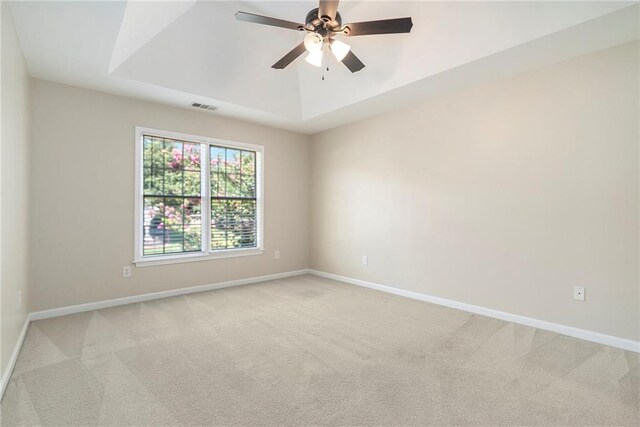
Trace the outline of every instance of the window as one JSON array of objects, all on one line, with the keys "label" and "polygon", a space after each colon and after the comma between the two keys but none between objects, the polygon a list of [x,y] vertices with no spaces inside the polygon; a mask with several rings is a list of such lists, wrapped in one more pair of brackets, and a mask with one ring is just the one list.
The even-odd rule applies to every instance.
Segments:
[{"label": "window", "polygon": [[136,191],[135,264],[148,265],[246,255],[262,254],[262,166],[263,150],[261,146],[219,140],[150,129],[136,128]]}]

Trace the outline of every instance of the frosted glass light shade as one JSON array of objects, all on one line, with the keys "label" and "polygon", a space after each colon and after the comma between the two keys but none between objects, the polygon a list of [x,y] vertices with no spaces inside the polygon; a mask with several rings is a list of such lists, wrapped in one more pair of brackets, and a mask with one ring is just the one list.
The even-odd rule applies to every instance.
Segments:
[{"label": "frosted glass light shade", "polygon": [[346,55],[347,55],[350,50],[350,45],[349,45],[338,40],[333,40],[331,44],[330,45],[331,50],[338,61],[342,61]]},{"label": "frosted glass light shade", "polygon": [[323,44],[323,37],[316,33],[308,33],[304,39],[304,43],[305,49],[309,52],[321,51]]},{"label": "frosted glass light shade", "polygon": [[313,51],[308,54],[305,59],[306,62],[317,67],[321,67],[322,65],[322,50],[317,50],[319,51]]}]

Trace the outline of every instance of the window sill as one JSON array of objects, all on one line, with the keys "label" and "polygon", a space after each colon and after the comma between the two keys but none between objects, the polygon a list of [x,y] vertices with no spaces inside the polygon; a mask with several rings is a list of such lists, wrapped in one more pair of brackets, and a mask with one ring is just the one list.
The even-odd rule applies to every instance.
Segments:
[{"label": "window sill", "polygon": [[193,262],[249,256],[260,255],[264,254],[264,249],[260,248],[248,248],[246,249],[235,249],[219,251],[212,253],[200,253],[180,255],[149,257],[135,260],[134,263],[137,267],[142,267]]}]

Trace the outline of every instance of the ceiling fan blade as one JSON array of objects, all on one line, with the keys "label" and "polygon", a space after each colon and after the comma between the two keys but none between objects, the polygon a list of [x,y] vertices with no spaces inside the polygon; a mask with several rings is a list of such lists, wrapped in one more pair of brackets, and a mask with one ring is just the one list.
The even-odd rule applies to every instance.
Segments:
[{"label": "ceiling fan blade", "polygon": [[409,33],[413,25],[412,20],[409,16],[405,18],[398,18],[374,21],[370,21],[346,24],[345,27],[348,27],[349,31],[344,35],[353,36],[402,33]]},{"label": "ceiling fan blade", "polygon": [[277,69],[283,69],[296,59],[303,53],[305,52],[304,42],[302,42],[294,48],[289,52],[282,58],[274,64],[273,63],[272,68]]},{"label": "ceiling fan blade", "polygon": [[353,73],[359,71],[365,67],[364,63],[362,63],[352,51],[349,51],[345,57],[343,58],[342,63]]},{"label": "ceiling fan blade", "polygon": [[249,13],[239,11],[236,14],[236,20],[241,21],[254,23],[289,29],[296,30],[300,30],[303,28],[303,24],[298,24],[293,22],[265,16]]},{"label": "ceiling fan blade", "polygon": [[321,20],[323,16],[330,18],[330,22],[335,20],[336,14],[338,8],[339,0],[319,0],[319,5],[318,16]]}]

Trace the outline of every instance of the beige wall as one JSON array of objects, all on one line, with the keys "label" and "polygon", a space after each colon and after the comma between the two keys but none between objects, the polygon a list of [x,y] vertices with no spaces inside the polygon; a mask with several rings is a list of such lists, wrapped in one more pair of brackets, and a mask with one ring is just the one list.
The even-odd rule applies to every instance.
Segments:
[{"label": "beige wall", "polygon": [[[2,123],[0,153],[1,163],[1,244],[0,259],[1,339],[0,372],[4,373],[26,319],[26,295],[28,279],[28,194],[29,181],[28,168],[29,144],[29,80],[23,56],[19,46],[11,15],[6,4],[2,4],[1,82],[2,88],[1,115]],[[18,292],[22,292],[22,303],[18,305]]]},{"label": "beige wall", "polygon": [[[32,270],[30,310],[34,311],[139,294],[309,268],[309,136],[302,135],[198,112],[164,106],[38,80],[32,80],[32,208]],[[134,129],[136,125],[258,144],[265,146],[265,255],[149,267],[132,268],[132,278],[122,278],[122,266],[132,263],[134,247]],[[275,249],[281,252],[280,260],[273,259]]]},{"label": "beige wall", "polygon": [[[639,283],[639,163],[638,46],[635,42],[547,67],[512,80],[486,85],[314,135],[312,146],[311,260],[315,269],[626,338],[640,340]],[[586,286],[586,302],[572,300],[573,286]],[[369,257],[368,267],[361,264],[363,254]]]}]

